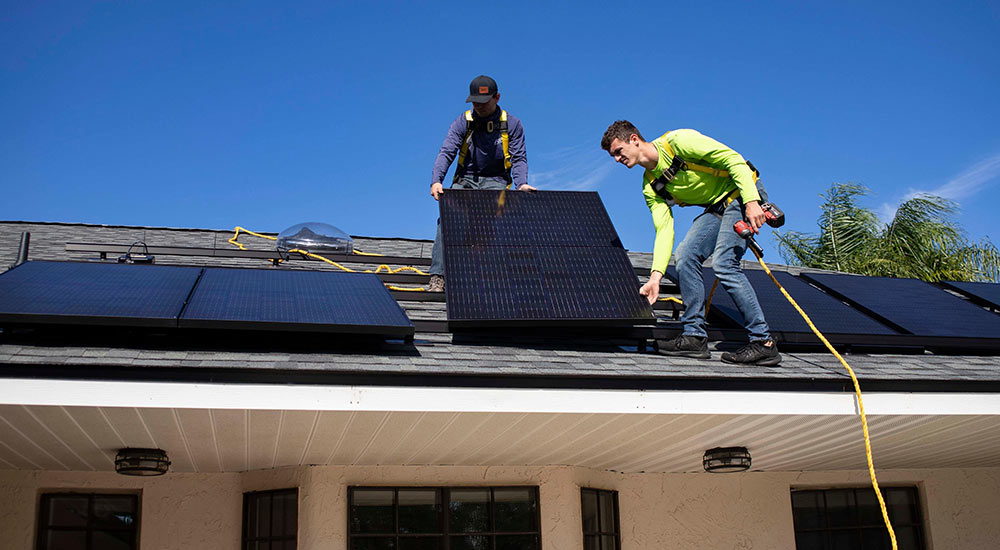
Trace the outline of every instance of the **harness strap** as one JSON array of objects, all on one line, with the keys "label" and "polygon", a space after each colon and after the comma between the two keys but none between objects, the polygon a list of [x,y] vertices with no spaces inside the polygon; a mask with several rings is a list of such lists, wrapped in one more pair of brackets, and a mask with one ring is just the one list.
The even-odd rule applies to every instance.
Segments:
[{"label": "harness strap", "polygon": [[[502,148],[504,157],[504,168],[508,172],[507,179],[510,180],[510,172],[512,165],[509,149],[508,117],[506,111],[501,109],[501,114],[499,124],[499,129],[501,133]],[[465,117],[467,124],[467,131],[458,155],[458,167],[462,166],[464,163],[472,142],[472,136],[476,126],[471,110],[465,111]],[[453,182],[457,182],[459,178],[458,169],[457,167],[453,178]],[[492,132],[492,121],[488,121],[487,132]]]},{"label": "harness strap", "polygon": [[[729,178],[730,174],[727,170],[717,169],[707,166],[696,164],[685,160],[684,163],[686,165],[684,169],[700,172],[722,178]],[[669,143],[668,139],[663,139],[662,142],[663,147],[672,159],[677,157]],[[746,163],[753,173],[755,184],[759,178],[759,173],[755,167],[747,160]],[[667,138],[673,131],[667,133],[660,137]]]}]

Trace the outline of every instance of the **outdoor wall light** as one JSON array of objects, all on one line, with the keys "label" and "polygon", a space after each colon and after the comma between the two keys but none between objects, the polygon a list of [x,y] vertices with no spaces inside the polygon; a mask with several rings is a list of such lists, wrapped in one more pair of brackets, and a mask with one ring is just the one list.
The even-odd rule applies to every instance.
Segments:
[{"label": "outdoor wall light", "polygon": [[703,466],[706,472],[720,473],[739,472],[748,470],[751,465],[751,455],[746,447],[718,447],[705,451],[703,458]]},{"label": "outdoor wall light", "polygon": [[165,451],[159,449],[137,448],[125,448],[119,450],[115,459],[115,470],[118,474],[137,476],[156,476],[165,474],[171,464]]}]

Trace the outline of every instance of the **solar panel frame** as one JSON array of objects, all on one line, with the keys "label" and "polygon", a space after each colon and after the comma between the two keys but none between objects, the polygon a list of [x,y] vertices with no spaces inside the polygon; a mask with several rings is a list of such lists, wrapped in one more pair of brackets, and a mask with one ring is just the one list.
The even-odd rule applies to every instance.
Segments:
[{"label": "solar panel frame", "polygon": [[803,277],[881,321],[915,336],[942,339],[973,339],[993,347],[1000,346],[1000,317],[928,283],[915,279],[877,277],[824,273],[802,273]]},{"label": "solar panel frame", "polygon": [[638,295],[638,278],[599,196],[591,192],[543,191],[533,193],[477,190],[448,190],[440,202],[445,265],[448,327],[536,327],[623,326],[654,322],[651,309],[645,299]]},{"label": "solar panel frame", "polygon": [[[771,271],[778,281],[807,314],[819,330],[824,334],[851,335],[857,334],[890,336],[899,336],[901,332],[848,305],[813,286],[803,279],[786,272]],[[801,316],[782,294],[763,270],[745,269],[744,273],[756,293],[770,331],[777,333],[813,333]],[[724,316],[737,326],[743,326],[743,317],[729,295],[720,283],[713,296],[711,308],[715,313]],[[714,282],[715,272],[706,268],[703,275],[707,294]]]},{"label": "solar panel frame", "polygon": [[94,262],[29,261],[0,274],[0,325],[83,325],[169,328],[176,326],[177,317],[203,268],[191,267],[140,265]]},{"label": "solar panel frame", "polygon": [[206,268],[179,318],[178,327],[188,329],[205,329],[313,332],[347,334],[368,334],[405,337],[414,335],[413,324],[376,274],[272,269]]},{"label": "solar panel frame", "polygon": [[973,303],[1000,311],[1000,283],[974,282],[942,281],[940,284],[965,296],[970,299]]}]

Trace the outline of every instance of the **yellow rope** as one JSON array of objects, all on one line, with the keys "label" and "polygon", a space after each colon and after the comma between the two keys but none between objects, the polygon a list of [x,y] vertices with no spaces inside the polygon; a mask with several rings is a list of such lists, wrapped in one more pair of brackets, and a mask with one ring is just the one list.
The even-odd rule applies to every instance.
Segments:
[{"label": "yellow rope", "polygon": [[706,300],[705,310],[705,314],[707,317],[709,310],[710,306],[715,292],[718,285],[719,281],[718,277],[716,277],[711,290]]},{"label": "yellow rope", "polygon": [[242,232],[258,237],[270,240],[276,241],[277,237],[270,236],[254,232],[238,226],[235,227],[235,231],[234,235],[228,242],[238,247],[242,250],[247,250],[244,246],[238,242],[237,242],[240,232]]},{"label": "yellow rope", "polygon": [[683,304],[683,301],[675,297],[670,296],[672,297],[659,298],[658,301],[661,301],[674,302],[679,304]]},{"label": "yellow rope", "polygon": [[[381,264],[373,270],[368,269],[360,271],[349,268],[323,256],[300,249],[289,249],[288,253],[296,253],[325,262],[346,272],[355,273],[384,273],[393,274],[406,271],[410,271],[420,275],[428,275],[430,274],[412,266],[404,266],[397,268],[392,268],[386,264]],[[237,225],[233,236],[228,242],[238,247],[242,250],[248,250],[237,240],[241,232],[269,240],[278,240],[274,237],[262,234],[251,231]],[[387,289],[399,291],[426,291],[425,287],[413,288],[399,287],[387,284]],[[384,256],[380,254],[363,252],[355,249],[353,254],[365,256]],[[279,259],[278,263],[285,260]]]},{"label": "yellow rope", "polygon": [[859,383],[854,371],[816,327],[808,316],[782,286],[774,276],[763,260],[760,254],[751,248],[764,270],[781,292],[798,312],[817,336],[827,348],[840,362],[849,374],[854,386],[863,430],[867,461],[872,485],[880,505],[882,514],[892,545],[892,550],[897,550],[897,544],[895,535],[889,519],[887,509],[881,492],[879,488],[873,461],[868,427]]}]

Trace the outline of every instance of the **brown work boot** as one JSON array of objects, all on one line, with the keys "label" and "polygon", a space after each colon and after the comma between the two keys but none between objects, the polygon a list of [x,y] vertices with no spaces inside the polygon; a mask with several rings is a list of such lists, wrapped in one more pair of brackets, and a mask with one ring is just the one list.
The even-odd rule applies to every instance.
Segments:
[{"label": "brown work boot", "polygon": [[431,275],[429,283],[426,290],[433,292],[443,292],[445,289],[445,283],[443,275]]}]

